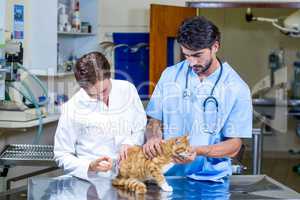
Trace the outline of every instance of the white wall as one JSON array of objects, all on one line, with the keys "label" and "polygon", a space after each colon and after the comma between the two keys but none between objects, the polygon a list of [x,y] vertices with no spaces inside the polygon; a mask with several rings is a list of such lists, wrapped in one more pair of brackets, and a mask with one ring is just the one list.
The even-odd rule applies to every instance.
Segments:
[{"label": "white wall", "polygon": [[[6,1],[4,0],[0,0],[0,48],[2,48],[3,48],[3,46],[5,42],[4,34],[5,32],[5,26],[6,20],[5,22],[6,17],[5,19],[6,13]],[[0,55],[1,59],[3,55],[2,54],[2,50],[0,49]]]},{"label": "white wall", "polygon": [[0,29],[4,29],[5,27],[5,23],[6,23],[5,21],[6,17],[5,19],[6,15],[6,1],[4,0],[0,0]]},{"label": "white wall", "polygon": [[150,4],[162,4],[180,6],[185,6],[185,1],[179,0],[132,0],[128,1],[118,0],[100,0],[99,17],[100,17],[99,22],[100,22],[99,27],[99,34],[100,32],[99,39],[100,41],[111,40],[111,33],[116,32],[149,32],[149,20]]}]

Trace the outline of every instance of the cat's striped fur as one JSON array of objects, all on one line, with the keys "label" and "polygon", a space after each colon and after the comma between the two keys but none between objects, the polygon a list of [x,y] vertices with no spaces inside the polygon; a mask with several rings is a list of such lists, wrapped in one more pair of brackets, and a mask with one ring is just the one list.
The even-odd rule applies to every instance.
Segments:
[{"label": "cat's striped fur", "polygon": [[141,146],[135,146],[128,149],[128,155],[126,160],[121,161],[120,166],[119,173],[117,177],[112,182],[114,186],[121,187],[124,189],[138,193],[146,193],[147,190],[144,181],[150,179],[155,180],[158,185],[165,191],[172,191],[172,187],[168,185],[163,174],[163,168],[172,162],[172,156],[180,156],[186,154],[190,148],[187,136],[181,136],[183,137],[178,137],[167,140],[163,143],[161,145],[163,152],[163,154],[152,159],[146,159]]}]

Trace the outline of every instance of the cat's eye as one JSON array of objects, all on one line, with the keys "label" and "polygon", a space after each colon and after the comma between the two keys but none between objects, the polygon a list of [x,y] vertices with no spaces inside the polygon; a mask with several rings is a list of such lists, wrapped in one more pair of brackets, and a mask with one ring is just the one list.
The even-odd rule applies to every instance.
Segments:
[{"label": "cat's eye", "polygon": [[181,141],[180,140],[176,140],[175,143],[177,145],[181,143]]}]

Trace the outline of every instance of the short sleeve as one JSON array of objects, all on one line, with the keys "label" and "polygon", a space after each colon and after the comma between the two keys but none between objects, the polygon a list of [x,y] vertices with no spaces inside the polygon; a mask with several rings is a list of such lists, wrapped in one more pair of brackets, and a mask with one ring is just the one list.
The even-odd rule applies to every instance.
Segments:
[{"label": "short sleeve", "polygon": [[149,117],[162,121],[163,115],[163,86],[166,80],[167,75],[168,71],[168,68],[166,68],[163,72],[155,88],[153,93],[147,106],[146,113]]},{"label": "short sleeve", "polygon": [[223,128],[222,131],[224,137],[230,137],[247,138],[251,138],[252,136],[252,124],[253,112],[251,96],[249,88],[248,87],[239,91],[237,97],[229,114],[227,119],[226,120]]}]

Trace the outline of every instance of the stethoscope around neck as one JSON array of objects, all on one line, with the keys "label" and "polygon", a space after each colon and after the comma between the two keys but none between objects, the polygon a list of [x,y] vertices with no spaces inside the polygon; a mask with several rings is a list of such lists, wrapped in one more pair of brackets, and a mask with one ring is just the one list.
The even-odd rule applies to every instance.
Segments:
[{"label": "stethoscope around neck", "polygon": [[[211,134],[217,133],[216,132],[218,123],[217,118],[218,118],[217,114],[219,110],[219,104],[217,99],[213,96],[214,92],[215,89],[222,75],[223,69],[223,65],[221,61],[217,58],[218,61],[220,65],[220,71],[218,75],[217,79],[214,84],[208,97],[205,98],[202,105],[203,109],[203,118],[204,128],[204,132]],[[189,75],[192,69],[189,65],[188,67],[185,79],[185,87],[183,93],[183,99],[185,100],[189,100],[192,95],[192,91],[188,88],[189,86]],[[211,102],[214,106],[216,111],[215,115],[215,119],[213,124],[208,125],[207,116],[207,105],[210,104]],[[185,63],[186,62],[183,62],[175,78],[175,83],[176,81],[179,73],[182,69]],[[213,126],[212,128],[208,128],[211,126]]]}]

